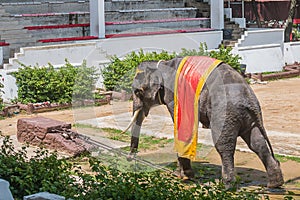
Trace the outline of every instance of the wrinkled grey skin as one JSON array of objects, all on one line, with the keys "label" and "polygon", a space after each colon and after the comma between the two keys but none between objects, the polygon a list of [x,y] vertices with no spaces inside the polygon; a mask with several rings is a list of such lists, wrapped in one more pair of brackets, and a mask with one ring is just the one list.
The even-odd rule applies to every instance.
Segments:
[{"label": "wrinkled grey skin", "polygon": [[[261,111],[259,103],[253,91],[240,74],[226,64],[222,63],[210,74],[200,95],[199,104],[199,120],[203,126],[211,129],[213,140],[217,151],[221,157],[222,163],[222,180],[228,188],[235,182],[234,169],[234,154],[238,135],[246,142],[249,148],[257,154],[265,166],[268,176],[268,187],[272,188],[281,186],[284,182],[279,163],[274,157],[273,151],[263,126]],[[173,120],[174,108],[174,83],[176,70],[182,58],[176,58],[170,61],[152,62],[144,62],[139,65],[137,73],[132,85],[133,93],[133,113],[141,109],[136,120],[133,125],[131,131],[132,135],[131,142],[131,154],[137,152],[141,126],[144,119],[148,114],[151,107],[162,104],[166,105]],[[178,160],[180,171],[182,177],[192,178],[194,174],[189,159],[179,157]]]}]

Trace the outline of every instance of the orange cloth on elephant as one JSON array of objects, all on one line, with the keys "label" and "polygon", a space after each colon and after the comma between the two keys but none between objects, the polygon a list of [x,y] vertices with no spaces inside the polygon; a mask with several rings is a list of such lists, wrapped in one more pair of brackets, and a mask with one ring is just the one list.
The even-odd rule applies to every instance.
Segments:
[{"label": "orange cloth on elephant", "polygon": [[196,156],[196,150],[198,135],[198,126],[199,122],[198,117],[198,104],[201,91],[204,85],[206,80],[210,74],[222,61],[212,58],[204,56],[190,56],[182,59],[182,60],[177,70],[175,81],[174,94],[174,131],[175,149],[177,152],[179,157],[183,157],[188,158],[194,160]]}]

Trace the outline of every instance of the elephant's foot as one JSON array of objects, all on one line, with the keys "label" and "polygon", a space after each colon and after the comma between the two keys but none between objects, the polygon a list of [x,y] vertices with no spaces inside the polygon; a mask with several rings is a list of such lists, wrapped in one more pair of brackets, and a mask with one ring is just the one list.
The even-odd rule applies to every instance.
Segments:
[{"label": "elephant's foot", "polygon": [[191,166],[191,162],[190,159],[179,157],[178,158],[178,168],[177,173],[179,177],[183,180],[188,180],[193,179],[195,175],[193,170]]},{"label": "elephant's foot", "polygon": [[225,177],[225,179],[223,175],[222,181],[224,185],[227,190],[231,190],[235,191],[236,190],[238,186],[235,176]]},{"label": "elephant's foot", "polygon": [[273,170],[271,174],[268,174],[268,182],[267,187],[270,188],[277,188],[283,185],[284,183],[284,181],[282,173],[280,169],[280,168]]}]

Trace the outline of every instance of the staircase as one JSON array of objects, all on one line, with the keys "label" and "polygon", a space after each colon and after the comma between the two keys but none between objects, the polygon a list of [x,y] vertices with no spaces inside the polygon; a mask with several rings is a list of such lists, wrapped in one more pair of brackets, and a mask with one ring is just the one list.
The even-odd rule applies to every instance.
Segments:
[{"label": "staircase", "polygon": [[[89,30],[89,1],[85,0],[79,1],[75,1],[65,0],[65,2],[35,1],[24,1],[22,2],[11,2],[0,3],[0,42],[8,44],[4,53],[4,58],[6,62],[14,53],[19,51],[20,47],[43,45],[45,41],[51,42],[55,41],[55,44],[71,43],[75,40],[60,40],[62,36],[68,39],[72,37],[76,39],[81,37],[88,40]],[[209,4],[198,0],[164,0],[160,1],[154,0],[105,0],[105,10],[106,34],[113,35],[124,33],[149,33],[147,32],[158,33],[162,30],[164,31],[168,30],[182,32],[188,30],[196,31],[207,30],[210,26],[210,21],[209,16],[210,8]]]},{"label": "staircase", "polygon": [[210,6],[208,2],[204,2],[203,0],[186,0],[186,6],[188,7],[192,7],[197,8],[197,13],[196,17],[203,18],[210,18]]},{"label": "staircase", "polygon": [[0,9],[0,14],[1,18],[0,23],[0,42],[3,42],[9,44],[9,48],[5,49],[3,57],[6,62],[9,57],[13,56],[14,52],[20,51],[19,50],[21,46],[34,46],[35,44],[35,40],[30,33],[26,30],[25,31],[24,27],[31,22],[26,20],[22,21],[18,21],[14,19],[9,17],[9,14],[5,12],[5,11],[1,6]]},{"label": "staircase", "polygon": [[234,47],[234,46],[238,41],[244,33],[245,29],[239,27],[239,25],[234,22],[230,21],[230,19],[226,18],[225,18],[224,24],[223,39],[222,44],[226,47]]}]

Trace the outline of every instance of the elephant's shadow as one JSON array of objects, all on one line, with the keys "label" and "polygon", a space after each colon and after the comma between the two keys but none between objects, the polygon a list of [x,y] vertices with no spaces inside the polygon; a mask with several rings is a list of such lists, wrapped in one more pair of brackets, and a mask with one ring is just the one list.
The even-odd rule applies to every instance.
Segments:
[{"label": "elephant's shadow", "polygon": [[[251,168],[243,167],[235,167],[235,171],[237,182],[240,188],[241,187],[252,187],[250,186],[259,187],[266,187],[267,183],[267,175],[265,171],[263,171]],[[200,183],[204,183],[210,181],[216,181],[221,180],[222,175],[221,174],[222,169],[221,165],[212,164],[207,162],[198,161],[194,161],[192,164],[193,169],[195,173],[195,180]],[[176,171],[177,163],[175,162],[168,165],[168,168],[172,168],[171,169]]]}]

